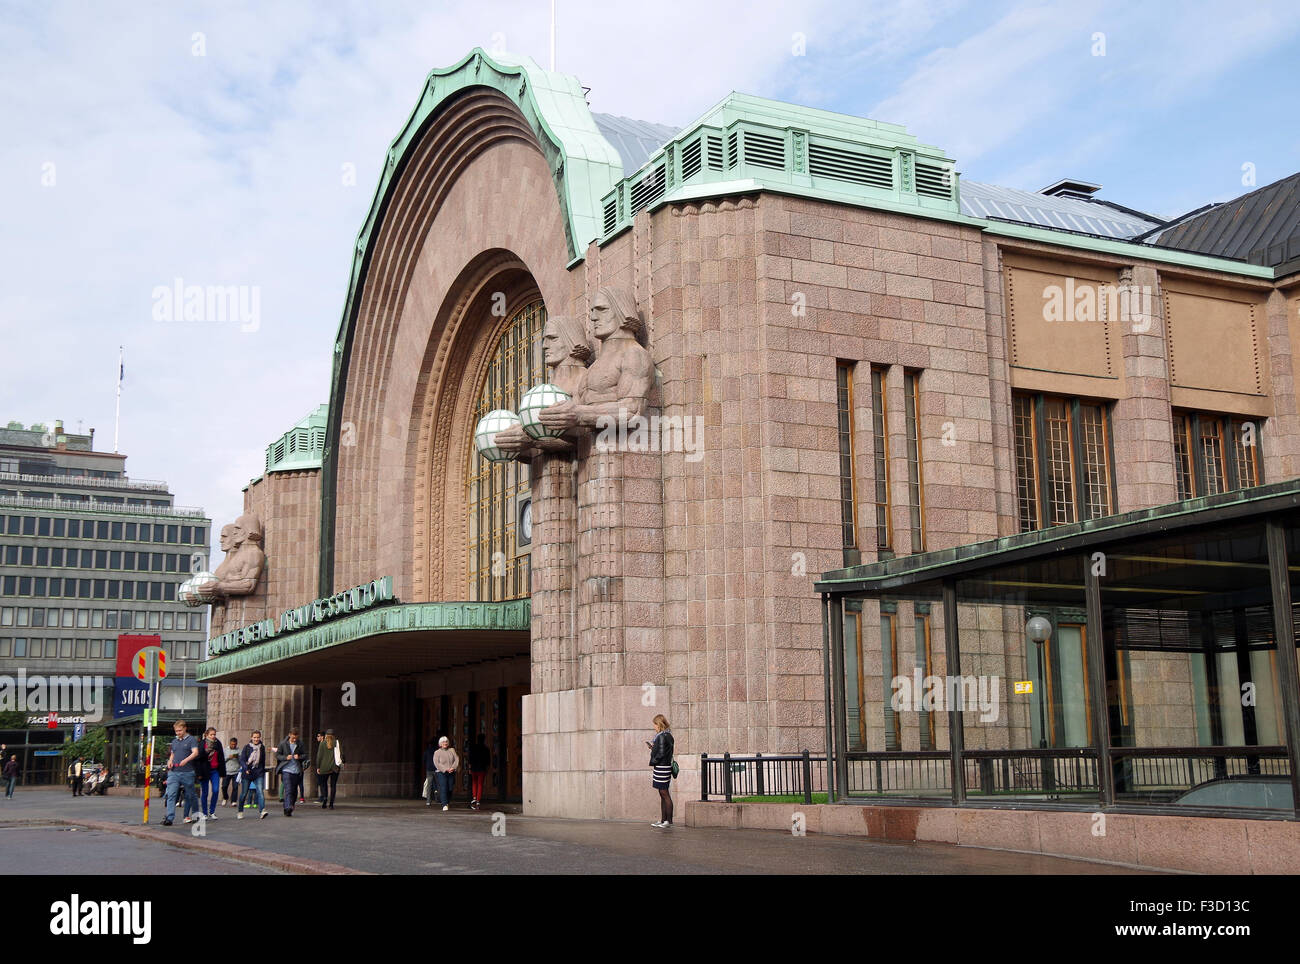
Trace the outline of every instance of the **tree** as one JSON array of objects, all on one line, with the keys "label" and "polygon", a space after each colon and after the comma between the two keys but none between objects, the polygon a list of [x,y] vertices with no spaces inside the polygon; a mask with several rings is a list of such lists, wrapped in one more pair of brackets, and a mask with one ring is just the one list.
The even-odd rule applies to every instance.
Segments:
[{"label": "tree", "polygon": [[66,760],[72,760],[81,757],[88,761],[104,761],[107,738],[106,729],[102,726],[88,729],[80,740],[65,742],[61,748],[61,755]]}]

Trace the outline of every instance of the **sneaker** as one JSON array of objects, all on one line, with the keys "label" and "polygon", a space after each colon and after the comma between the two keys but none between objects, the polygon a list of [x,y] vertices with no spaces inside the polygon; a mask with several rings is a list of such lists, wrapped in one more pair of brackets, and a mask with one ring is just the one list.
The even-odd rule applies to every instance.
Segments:
[{"label": "sneaker", "polygon": [[661,821],[657,821],[650,824],[653,828],[661,828],[666,825]]},{"label": "sneaker", "polygon": [[163,819],[161,826],[173,826],[173,820],[169,819]]},{"label": "sneaker", "polygon": [[260,812],[259,820],[260,819],[265,819],[268,813],[264,810]]},{"label": "sneaker", "polygon": [[236,820],[240,820],[244,819],[244,815],[242,812],[238,814],[237,815]]},{"label": "sneaker", "polygon": [[290,817],[293,815],[293,811],[289,810],[287,810],[283,812],[285,817]]},{"label": "sneaker", "polygon": [[208,815],[208,820],[212,821],[216,821],[218,819],[215,814],[215,810],[214,812]]},{"label": "sneaker", "polygon": [[441,810],[445,812],[449,810],[449,806],[448,805],[444,805]]},{"label": "sneaker", "polygon": [[431,801],[427,800],[426,801],[426,807],[431,806]]},{"label": "sneaker", "polygon": [[185,817],[182,822],[185,824],[190,824],[194,822],[194,819],[190,817]]}]

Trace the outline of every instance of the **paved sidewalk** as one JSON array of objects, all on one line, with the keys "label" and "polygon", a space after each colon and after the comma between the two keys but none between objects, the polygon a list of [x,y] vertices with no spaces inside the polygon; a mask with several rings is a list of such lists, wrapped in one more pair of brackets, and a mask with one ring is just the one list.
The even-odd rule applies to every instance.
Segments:
[{"label": "paved sidewalk", "polygon": [[68,821],[100,831],[115,830],[136,839],[160,841],[194,851],[196,857],[237,859],[282,872],[315,873],[446,874],[454,873],[663,874],[1100,874],[1133,873],[1129,868],[1049,857],[930,844],[895,843],[822,835],[799,837],[776,831],[676,827],[664,832],[636,822],[565,820],[453,808],[448,814],[417,801],[371,800],[358,804],[339,803],[333,812],[306,803],[289,819],[274,807],[264,821],[250,815],[238,822],[229,808],[218,808],[217,821],[205,824],[203,837],[192,836],[192,826],[160,827],[164,808],[151,800],[151,827],[140,826],[141,800],[128,798],[73,798],[68,794],[30,790],[0,804],[0,824]]}]

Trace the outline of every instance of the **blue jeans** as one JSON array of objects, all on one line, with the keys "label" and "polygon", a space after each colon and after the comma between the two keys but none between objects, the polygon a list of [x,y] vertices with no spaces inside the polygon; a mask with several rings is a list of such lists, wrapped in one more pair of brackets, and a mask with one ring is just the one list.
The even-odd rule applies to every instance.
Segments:
[{"label": "blue jeans", "polygon": [[281,771],[283,808],[286,813],[291,813],[298,798],[301,794],[303,773],[292,773],[287,771]]},{"label": "blue jeans", "polygon": [[251,780],[245,777],[239,799],[238,811],[242,813],[245,799],[250,797],[255,800],[259,812],[265,810],[265,800],[262,785],[264,776]]},{"label": "blue jeans", "polygon": [[178,793],[183,789],[185,796],[184,812],[187,817],[192,813],[200,810],[198,795],[195,788],[195,774],[191,771],[182,771],[173,769],[168,771],[166,782],[166,818],[169,822],[174,820]]},{"label": "blue jeans", "polygon": [[221,775],[219,771],[214,771],[201,780],[201,813],[210,816],[215,815],[221,780]]},{"label": "blue jeans", "polygon": [[439,802],[444,806],[448,805],[451,798],[455,774],[438,771],[434,773],[436,781],[439,797]]},{"label": "blue jeans", "polygon": [[6,797],[12,797],[16,782],[17,777],[8,777],[7,780]]}]

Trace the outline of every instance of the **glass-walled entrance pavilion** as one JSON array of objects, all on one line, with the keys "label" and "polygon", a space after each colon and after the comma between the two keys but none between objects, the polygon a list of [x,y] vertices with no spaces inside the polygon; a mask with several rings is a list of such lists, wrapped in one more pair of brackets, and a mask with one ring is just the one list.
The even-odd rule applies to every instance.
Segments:
[{"label": "glass-walled entrance pavilion", "polygon": [[823,594],[828,745],[834,750],[832,801],[894,801],[1296,818],[1300,708],[1296,642],[1300,572],[1300,482],[1292,481],[826,573],[816,587]]}]

